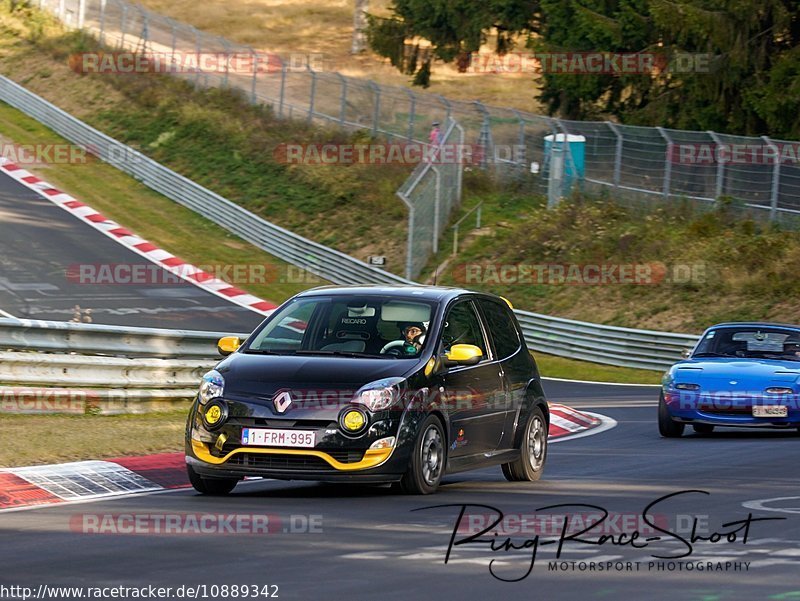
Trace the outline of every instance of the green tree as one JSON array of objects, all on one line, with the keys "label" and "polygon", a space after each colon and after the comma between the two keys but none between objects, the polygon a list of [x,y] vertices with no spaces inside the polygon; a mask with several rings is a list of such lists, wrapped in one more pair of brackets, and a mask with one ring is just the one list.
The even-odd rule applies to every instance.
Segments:
[{"label": "green tree", "polygon": [[[410,75],[416,75],[415,84],[427,86],[429,82],[431,61],[437,59],[447,62],[456,62],[460,71],[465,72],[470,66],[472,57],[486,41],[489,33],[493,31],[497,33],[496,51],[500,53],[508,52],[513,46],[512,38],[518,34],[535,30],[539,0],[395,0],[392,7],[394,15],[389,18],[369,17],[368,37],[371,48],[379,54],[390,59],[393,66]],[[426,40],[431,46],[420,49],[419,40]]]}]

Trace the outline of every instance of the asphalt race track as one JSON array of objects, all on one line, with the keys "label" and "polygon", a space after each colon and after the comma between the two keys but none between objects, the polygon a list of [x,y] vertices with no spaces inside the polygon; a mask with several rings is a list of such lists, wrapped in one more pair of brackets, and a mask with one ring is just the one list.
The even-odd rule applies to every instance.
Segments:
[{"label": "asphalt race track", "polygon": [[[1,583],[17,585],[120,586],[277,585],[280,599],[399,599],[604,599],[717,599],[796,599],[800,593],[800,490],[797,483],[798,436],[793,432],[730,431],[702,437],[691,432],[677,440],[660,439],[656,430],[655,388],[545,382],[550,399],[613,417],[619,425],[604,432],[551,445],[544,481],[531,484],[507,483],[497,468],[449,476],[438,494],[427,497],[400,496],[382,487],[349,487],[296,482],[256,481],[241,483],[229,498],[202,497],[189,490],[0,514]],[[95,519],[123,514],[173,516],[202,513],[241,516],[269,514],[276,533],[104,534],[83,532],[87,514]],[[493,553],[487,543],[454,546],[447,566],[445,556],[462,503],[490,506],[469,508],[455,541],[467,538],[468,523],[480,524],[495,507],[507,517]],[[687,490],[703,490],[666,499],[650,510],[654,525],[689,540],[692,521],[698,519],[696,534],[712,538],[717,531],[723,539],[715,544],[696,541],[689,556],[678,559],[655,559],[686,554],[690,547],[673,536],[650,528],[639,519],[646,506],[664,496]],[[552,567],[564,513],[576,529],[580,518],[597,522],[601,508],[610,512],[605,525],[580,537],[589,542],[565,541],[559,562]],[[509,535],[519,547],[539,534],[536,563],[527,579],[504,583],[490,574],[490,560],[496,576],[510,580],[521,578],[530,568],[532,542],[522,550],[503,551],[501,543]],[[629,541],[638,528],[642,533],[635,546],[596,543],[602,534],[613,534],[616,542]],[[744,544],[744,522],[752,511],[754,518],[789,518],[781,521],[752,521]],[[536,509],[561,503],[596,505],[545,510]],[[430,505],[454,506],[414,511]],[[744,504],[775,510],[747,509]]]},{"label": "asphalt race track", "polygon": [[[19,318],[67,321],[72,319],[76,304],[83,310],[90,309],[93,323],[181,329],[229,331],[233,333],[249,332],[263,319],[261,315],[239,306],[188,283],[172,283],[175,278],[137,254],[129,250],[7,176],[0,174],[0,310]],[[153,276],[144,284],[83,284],[75,274],[76,267],[85,264],[94,266],[101,264],[146,265],[166,277]],[[135,231],[137,224],[125,224]]]}]

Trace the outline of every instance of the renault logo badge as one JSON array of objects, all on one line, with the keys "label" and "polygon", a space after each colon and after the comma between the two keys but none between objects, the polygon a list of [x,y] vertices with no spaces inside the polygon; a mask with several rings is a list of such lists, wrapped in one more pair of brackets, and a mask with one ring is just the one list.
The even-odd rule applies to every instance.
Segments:
[{"label": "renault logo badge", "polygon": [[292,402],[292,397],[288,391],[282,391],[274,397],[273,402],[275,409],[277,413],[282,414],[286,412],[290,406]]}]

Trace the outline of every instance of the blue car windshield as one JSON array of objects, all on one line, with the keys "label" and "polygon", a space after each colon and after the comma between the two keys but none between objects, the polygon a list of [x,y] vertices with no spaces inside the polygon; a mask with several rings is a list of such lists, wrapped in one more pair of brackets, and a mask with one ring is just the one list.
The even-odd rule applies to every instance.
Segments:
[{"label": "blue car windshield", "polygon": [[693,358],[718,356],[723,357],[758,358],[775,359],[789,361],[800,361],[800,331],[788,328],[743,326],[716,328],[711,330],[706,333],[692,355]]},{"label": "blue car windshield", "polygon": [[433,304],[422,300],[373,295],[365,296],[315,295],[295,299],[277,311],[263,328],[246,343],[241,352],[255,354],[331,355],[365,358],[414,358],[419,356],[427,343],[426,336],[433,311]]}]

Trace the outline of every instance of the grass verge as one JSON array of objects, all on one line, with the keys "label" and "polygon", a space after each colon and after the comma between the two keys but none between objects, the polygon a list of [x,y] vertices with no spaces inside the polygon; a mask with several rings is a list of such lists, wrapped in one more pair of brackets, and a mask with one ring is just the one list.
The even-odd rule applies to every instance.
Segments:
[{"label": "grass verge", "polygon": [[533,352],[541,375],[545,377],[601,382],[639,384],[660,384],[663,372],[632,368],[627,368],[581,361]]},{"label": "grass verge", "polygon": [[4,443],[0,449],[0,467],[11,467],[95,459],[105,459],[123,456],[168,452],[177,452],[183,450],[183,434],[187,411],[143,415],[100,416],[82,415],[2,415]]}]

